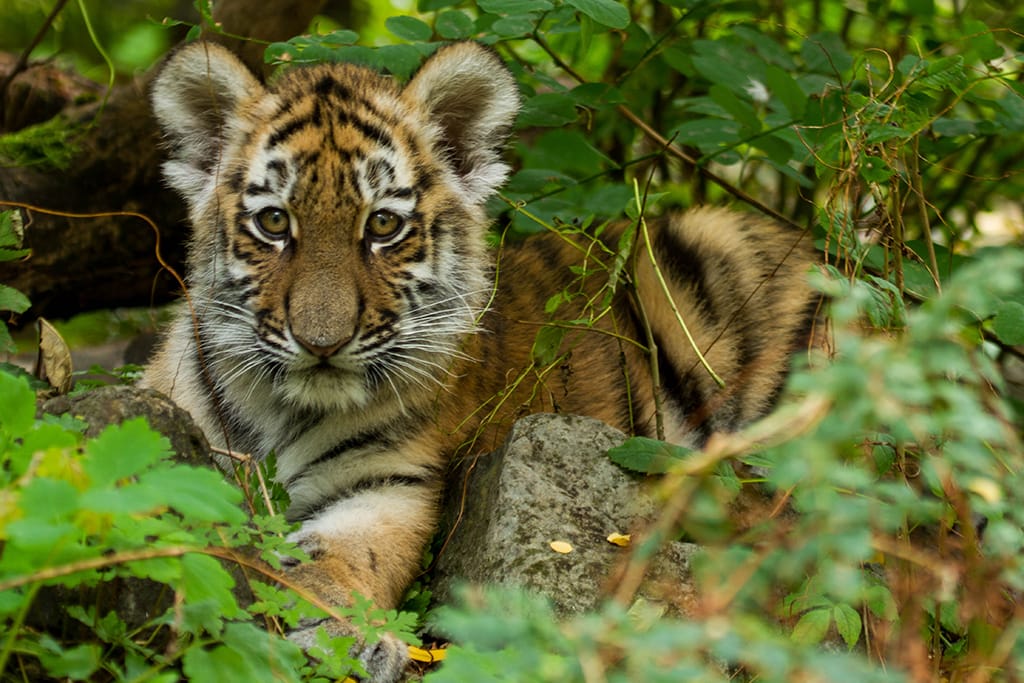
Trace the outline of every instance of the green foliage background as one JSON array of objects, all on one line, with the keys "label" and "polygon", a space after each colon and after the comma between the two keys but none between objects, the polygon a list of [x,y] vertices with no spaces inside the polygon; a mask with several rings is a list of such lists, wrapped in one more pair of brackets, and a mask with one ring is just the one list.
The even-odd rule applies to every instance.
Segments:
[{"label": "green foliage background", "polygon": [[[403,10],[374,6],[365,27],[339,26],[323,18],[309,35],[267,46],[269,63],[347,59],[376,65],[404,78],[443,40],[474,38],[493,45],[517,74],[525,100],[512,153],[517,170],[494,208],[499,227],[518,235],[599,225],[603,220],[707,202],[750,203],[807,231],[826,261],[817,285],[832,298],[834,357],[827,363],[802,363],[780,412],[701,454],[636,440],[614,454],[616,461],[642,471],[667,470],[659,486],[668,511],[658,530],[705,546],[695,568],[702,610],[686,623],[663,618],[641,604],[627,610],[612,600],[599,612],[559,623],[544,603],[500,592],[467,596],[466,607],[441,610],[431,618],[458,642],[430,681],[929,680],[1019,680],[1024,677],[1024,511],[1021,393],[1006,379],[1021,363],[1024,340],[1024,263],[1020,209],[1024,152],[1024,7],[1017,3],[869,0],[863,3],[564,0],[424,0]],[[84,680],[214,680],[249,666],[251,680],[333,679],[353,663],[324,668],[272,633],[296,618],[287,598],[267,582],[255,609],[241,610],[229,590],[232,579],[214,559],[240,543],[255,543],[271,561],[284,530],[266,518],[242,519],[227,484],[168,461],[162,443],[140,425],[127,425],[86,442],[74,426],[36,419],[29,386],[0,375],[0,543],[0,657],[8,680],[23,680],[28,661],[55,677]],[[149,626],[171,631],[178,644],[173,657],[154,650],[111,615],[80,613],[97,633],[96,643],[65,644],[21,626],[41,585],[103,582],[113,574],[150,576],[168,584],[183,606]],[[159,3],[134,3],[135,16],[87,2],[106,48],[154,33],[142,15],[171,11]],[[790,517],[739,531],[730,523],[729,504],[747,486],[761,486],[795,511]],[[70,9],[46,50],[89,55]],[[18,1],[0,41],[17,45],[41,6]],[[147,485],[158,475],[180,478],[184,499]],[[145,65],[148,37],[120,63]],[[91,558],[132,558],[144,547],[157,555],[91,566]],[[11,291],[0,289],[7,311],[26,305]],[[14,254],[18,244],[0,232],[0,249]],[[271,622],[269,636],[254,627],[254,613]],[[996,235],[984,227],[1001,218],[1010,230]]]}]

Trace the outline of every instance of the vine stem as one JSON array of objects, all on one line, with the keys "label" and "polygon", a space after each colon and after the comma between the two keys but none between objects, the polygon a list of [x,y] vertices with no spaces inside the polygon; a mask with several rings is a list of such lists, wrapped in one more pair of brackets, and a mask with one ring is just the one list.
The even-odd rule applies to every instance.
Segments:
[{"label": "vine stem", "polygon": [[94,570],[134,561],[182,556],[187,553],[197,552],[222,556],[220,554],[199,548],[184,546],[169,546],[164,548],[149,548],[123,552],[92,558],[58,566],[41,569],[31,574],[19,576],[0,581],[0,593],[9,590],[44,581],[65,577],[81,572]]},{"label": "vine stem", "polygon": [[[657,263],[654,253],[645,218],[641,212],[638,218],[646,252],[660,287],[679,325],[703,367],[713,379],[719,387],[725,387],[725,382],[712,368],[693,337],[676,305],[666,281]],[[634,178],[634,189],[636,205],[641,207],[638,184]]]}]

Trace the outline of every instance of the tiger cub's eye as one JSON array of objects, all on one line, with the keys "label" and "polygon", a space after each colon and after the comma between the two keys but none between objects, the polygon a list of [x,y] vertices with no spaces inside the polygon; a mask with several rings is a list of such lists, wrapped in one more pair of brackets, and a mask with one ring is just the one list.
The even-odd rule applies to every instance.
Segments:
[{"label": "tiger cub's eye", "polygon": [[367,220],[365,229],[367,237],[374,240],[384,240],[394,235],[401,229],[404,224],[403,218],[393,212],[384,209],[372,212]]},{"label": "tiger cub's eye", "polygon": [[287,235],[290,227],[290,221],[288,213],[282,209],[274,207],[268,207],[258,212],[254,217],[254,222],[258,229],[259,229],[270,238],[279,239]]}]

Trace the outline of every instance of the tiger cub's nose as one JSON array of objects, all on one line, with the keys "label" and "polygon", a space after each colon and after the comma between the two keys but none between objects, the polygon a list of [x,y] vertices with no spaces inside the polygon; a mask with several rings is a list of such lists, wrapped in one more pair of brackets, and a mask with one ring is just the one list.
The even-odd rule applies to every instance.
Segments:
[{"label": "tiger cub's nose", "polygon": [[331,340],[324,335],[320,335],[314,338],[308,338],[293,332],[293,335],[296,341],[306,350],[318,358],[325,359],[329,358],[335,354],[349,339]]}]

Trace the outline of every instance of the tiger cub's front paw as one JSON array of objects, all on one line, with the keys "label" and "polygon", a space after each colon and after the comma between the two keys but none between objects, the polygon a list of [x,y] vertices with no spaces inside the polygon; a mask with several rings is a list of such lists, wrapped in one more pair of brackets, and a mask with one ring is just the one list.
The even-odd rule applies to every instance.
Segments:
[{"label": "tiger cub's front paw", "polygon": [[[298,627],[288,633],[288,639],[307,650],[317,645],[316,633],[322,626],[331,637],[345,636],[358,638],[348,654],[357,659],[369,675],[369,681],[373,683],[397,683],[402,680],[405,671],[410,661],[408,645],[392,635],[387,633],[381,635],[377,641],[371,644],[366,644],[354,626],[331,619],[300,623]],[[328,651],[327,656],[334,655]]]}]

